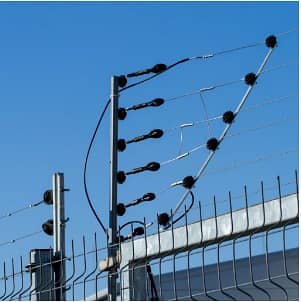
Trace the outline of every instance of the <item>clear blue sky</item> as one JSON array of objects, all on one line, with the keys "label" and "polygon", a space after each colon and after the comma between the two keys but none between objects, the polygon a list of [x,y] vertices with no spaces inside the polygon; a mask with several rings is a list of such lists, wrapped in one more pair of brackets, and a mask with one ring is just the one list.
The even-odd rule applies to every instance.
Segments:
[{"label": "clear blue sky", "polygon": [[[66,186],[72,190],[66,194],[66,213],[70,220],[67,227],[67,242],[74,238],[78,243],[83,233],[88,236],[88,247],[91,247],[93,231],[100,230],[87,204],[83,188],[83,165],[85,153],[97,119],[110,93],[110,77],[148,67],[158,63],[170,64],[181,58],[209,53],[264,40],[269,35],[296,29],[296,31],[280,38],[278,47],[268,63],[267,68],[293,63],[287,67],[263,74],[248,101],[245,107],[284,96],[291,96],[284,101],[241,113],[230,132],[235,133],[278,121],[277,126],[233,137],[225,140],[207,170],[208,175],[201,178],[195,189],[197,200],[209,201],[215,193],[220,200],[226,199],[229,188],[237,195],[241,192],[244,184],[250,184],[250,191],[256,190],[262,179],[270,186],[280,174],[285,182],[293,181],[293,173],[298,164],[298,2],[124,2],[62,3],[4,3],[0,4],[0,97],[1,165],[0,184],[1,214],[41,199],[43,191],[50,187],[53,172],[64,172]],[[202,61],[195,61],[182,65],[146,84],[122,94],[120,104],[124,107],[158,97],[167,98],[213,85],[239,79],[247,73],[256,71],[267,52],[266,47],[262,46]],[[199,95],[195,95],[165,105],[159,109],[149,109],[129,113],[128,118],[120,123],[120,137],[130,138],[157,128],[166,129],[187,122],[205,119]],[[128,202],[148,192],[159,192],[175,181],[196,173],[207,154],[207,150],[200,150],[188,158],[164,167],[157,173],[146,173],[129,178],[119,191],[119,201]],[[107,226],[108,202],[109,121],[107,114],[91,154],[88,169],[88,186],[97,211]],[[119,169],[126,170],[155,161],[163,161],[178,155],[179,132],[174,132],[160,140],[131,145],[119,158]],[[51,207],[43,205],[39,207],[1,221],[1,242],[39,230],[42,223],[52,216]],[[209,117],[220,115],[227,110],[234,110],[247,87],[243,82],[204,94]],[[154,220],[156,212],[167,211],[176,204],[182,194],[182,187],[159,196],[153,203],[130,208],[120,222],[146,217],[147,221]],[[7,259],[11,256],[26,255],[31,248],[46,248],[52,244],[51,238],[41,234],[33,238],[0,249],[0,259]],[[203,125],[184,132],[183,152],[208,140],[207,127]],[[221,173],[212,173],[216,170],[272,154],[272,159]],[[212,136],[219,136],[224,126],[220,120],[211,123]],[[104,245],[104,236],[99,232],[100,244]],[[278,155],[289,150],[295,150],[286,156]],[[288,186],[287,192],[294,190],[293,186]],[[279,123],[288,117],[293,119]],[[225,210],[221,203],[220,211]]]}]

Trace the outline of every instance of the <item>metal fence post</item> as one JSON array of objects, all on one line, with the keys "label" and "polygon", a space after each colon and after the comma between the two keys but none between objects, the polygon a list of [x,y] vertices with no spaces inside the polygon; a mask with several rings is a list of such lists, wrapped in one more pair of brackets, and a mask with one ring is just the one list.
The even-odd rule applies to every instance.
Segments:
[{"label": "metal fence post", "polygon": [[50,301],[54,300],[52,294],[53,284],[52,263],[51,265],[52,259],[52,249],[35,249],[30,251],[30,263],[27,267],[27,269],[31,268],[29,271],[32,276],[31,279],[32,281],[30,293],[30,299],[26,298],[29,300],[38,301],[43,301],[47,300]]},{"label": "metal fence post", "polygon": [[[110,181],[109,218],[108,241],[108,257],[116,260],[116,255],[118,247],[116,247],[117,240],[116,236],[117,232],[117,215],[116,211],[117,201],[117,158],[118,122],[118,83],[119,77],[113,76],[111,79],[111,128],[110,157]],[[108,300],[115,301],[117,296],[116,290],[117,272],[115,267],[113,266],[108,275]]]},{"label": "metal fence post", "polygon": [[64,194],[65,190],[64,185],[64,173],[55,173],[53,176],[53,223],[54,257],[54,270],[55,300],[66,300],[66,294],[64,286],[66,277],[65,258],[65,217]]}]

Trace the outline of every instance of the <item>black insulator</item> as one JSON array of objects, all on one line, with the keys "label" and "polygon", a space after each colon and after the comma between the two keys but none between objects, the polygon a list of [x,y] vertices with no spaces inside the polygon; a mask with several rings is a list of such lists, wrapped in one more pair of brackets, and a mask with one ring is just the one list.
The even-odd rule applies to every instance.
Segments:
[{"label": "black insulator", "polygon": [[124,120],[126,118],[127,114],[127,112],[125,108],[119,108],[118,111],[118,119],[120,120]]},{"label": "black insulator", "polygon": [[254,73],[250,73],[246,75],[244,79],[246,84],[248,85],[252,85],[250,86],[254,85],[255,81],[256,82],[257,77]]},{"label": "black insulator", "polygon": [[227,124],[231,124],[233,121],[235,117],[235,114],[231,111],[226,111],[223,115],[223,121]]},{"label": "black insulator", "polygon": [[136,110],[151,106],[156,107],[162,105],[164,102],[164,100],[160,98],[156,98],[158,99],[155,99],[151,101],[147,102],[134,105],[133,106],[128,108],[127,110]]},{"label": "black insulator", "polygon": [[126,175],[124,171],[118,171],[117,176],[117,182],[120,184],[124,183],[124,182],[126,179]]},{"label": "black insulator", "polygon": [[266,46],[270,48],[274,48],[275,47],[277,43],[277,39],[276,36],[272,35],[271,35],[267,37],[265,41]]},{"label": "black insulator", "polygon": [[51,190],[46,190],[43,195],[43,200],[46,204],[51,205],[49,204],[53,204],[53,191]]},{"label": "black insulator", "polygon": [[134,230],[132,235],[135,236],[143,235],[144,233],[144,228],[142,227],[136,227]]},{"label": "black insulator", "polygon": [[160,98],[157,98],[149,102],[149,106],[155,106],[153,107],[160,106],[164,103],[164,99]]},{"label": "black insulator", "polygon": [[167,68],[168,67],[164,64],[157,64],[151,68],[150,71],[154,73],[159,73],[165,71]]},{"label": "black insulator", "polygon": [[146,170],[146,167],[139,167],[135,168],[130,171],[126,172],[126,175],[137,174],[135,173],[140,173]]},{"label": "black insulator", "polygon": [[156,197],[157,196],[153,193],[147,193],[143,195],[142,200],[145,201],[151,201],[155,199]]},{"label": "black insulator", "polygon": [[191,189],[193,186],[195,182],[195,180],[193,176],[188,176],[184,178],[182,182],[183,187],[189,189]]},{"label": "black insulator", "polygon": [[118,203],[116,207],[118,217],[119,216],[123,216],[125,214],[126,210],[126,206],[122,203]]},{"label": "black insulator", "polygon": [[42,224],[42,228],[45,233],[50,236],[54,235],[53,234],[53,221],[54,220],[50,219],[48,220],[44,223]]},{"label": "black insulator", "polygon": [[144,134],[127,141],[126,143],[128,144],[141,141],[146,139],[153,138],[159,138],[163,135],[163,131],[160,129],[155,129],[151,131],[148,134]]},{"label": "black insulator", "polygon": [[158,215],[157,220],[159,225],[161,225],[166,226],[169,222],[170,218],[168,214],[166,213],[162,213]]},{"label": "black insulator", "polygon": [[152,162],[148,164],[147,164],[145,168],[148,170],[153,171],[158,171],[160,168],[160,164],[156,162]]},{"label": "black insulator", "polygon": [[149,137],[152,138],[160,138],[162,137],[164,133],[163,130],[159,129],[155,129],[153,130],[149,133]]},{"label": "black insulator", "polygon": [[219,144],[219,142],[216,138],[212,138],[208,140],[207,143],[207,149],[213,151],[215,151],[217,148]]},{"label": "black insulator", "polygon": [[126,141],[123,139],[119,139],[117,143],[117,147],[118,151],[123,152],[126,148]]},{"label": "black insulator", "polygon": [[124,87],[125,87],[127,83],[127,79],[125,75],[120,75],[118,78],[118,83],[119,87],[123,88]]}]

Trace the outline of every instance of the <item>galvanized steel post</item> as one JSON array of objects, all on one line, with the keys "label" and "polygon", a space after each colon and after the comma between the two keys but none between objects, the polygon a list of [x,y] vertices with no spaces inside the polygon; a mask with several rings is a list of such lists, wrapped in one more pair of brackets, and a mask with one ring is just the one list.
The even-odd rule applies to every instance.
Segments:
[{"label": "galvanized steel post", "polygon": [[65,217],[64,194],[65,190],[64,185],[64,173],[55,173],[53,176],[53,225],[54,255],[54,260],[55,286],[56,300],[66,300],[66,294],[64,286],[66,277],[65,258],[65,224],[66,222]]},{"label": "galvanized steel post", "polygon": [[[117,162],[117,158],[118,122],[118,97],[119,99],[118,90],[119,84],[118,86],[119,77],[113,76],[111,79],[111,131],[110,154],[110,181],[109,218],[108,241],[108,257],[114,259],[116,258],[117,249],[116,245],[117,241],[117,215],[116,211],[117,201],[117,170],[118,166]],[[108,300],[115,301],[117,296],[116,290],[116,286],[117,276],[116,267],[113,266],[108,275]]]}]

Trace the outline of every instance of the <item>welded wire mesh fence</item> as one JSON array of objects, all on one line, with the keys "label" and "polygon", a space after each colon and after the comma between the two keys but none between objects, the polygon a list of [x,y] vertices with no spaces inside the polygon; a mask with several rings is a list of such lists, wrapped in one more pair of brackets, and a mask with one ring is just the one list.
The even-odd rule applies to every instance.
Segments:
[{"label": "welded wire mesh fence", "polygon": [[[136,237],[130,236],[116,246],[119,257],[115,258],[118,274],[118,291],[120,299],[125,300],[298,300],[298,226],[299,204],[298,179],[296,172],[294,180],[282,184],[279,176],[272,189],[261,184],[257,193],[257,203],[250,204],[249,200],[253,193],[244,188],[242,196],[232,196],[229,191],[227,200],[220,201],[215,198],[210,202],[199,201],[190,212],[186,213],[181,223],[173,224],[167,229],[161,229],[157,223],[143,225],[144,234]],[[89,237],[89,247],[87,247],[87,237],[83,237],[81,242],[72,242],[68,245],[66,258],[54,259],[52,249],[36,250],[31,251],[29,260],[22,257],[3,262],[0,280],[0,300],[59,300],[64,291],[67,300],[107,300],[107,281],[109,274],[107,270],[100,271],[100,262],[106,259],[108,246],[100,246],[97,233]],[[58,263],[65,263],[67,268],[65,281],[62,278]],[[222,213],[218,211],[219,202],[228,203],[228,210]],[[241,207],[233,208],[232,204],[234,199],[240,199]],[[214,214],[206,214],[207,207],[212,207]],[[265,195],[271,190],[273,197],[266,200]],[[133,234],[135,223],[127,225]],[[93,243],[91,248],[91,238]]]}]

